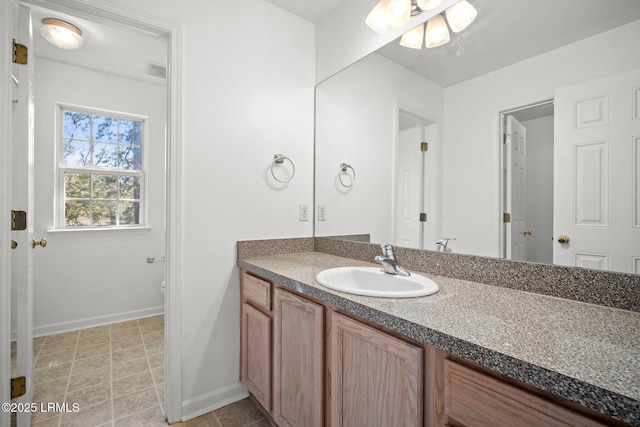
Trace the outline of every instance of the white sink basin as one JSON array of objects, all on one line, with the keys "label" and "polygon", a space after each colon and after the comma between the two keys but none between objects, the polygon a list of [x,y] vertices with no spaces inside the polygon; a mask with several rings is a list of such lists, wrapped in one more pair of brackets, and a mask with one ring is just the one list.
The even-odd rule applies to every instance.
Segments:
[{"label": "white sink basin", "polygon": [[419,297],[433,294],[439,291],[438,285],[432,280],[421,275],[413,274],[407,277],[389,274],[382,272],[379,267],[340,267],[324,270],[317,274],[316,279],[322,285],[335,290],[353,294],[371,296],[396,298]]}]

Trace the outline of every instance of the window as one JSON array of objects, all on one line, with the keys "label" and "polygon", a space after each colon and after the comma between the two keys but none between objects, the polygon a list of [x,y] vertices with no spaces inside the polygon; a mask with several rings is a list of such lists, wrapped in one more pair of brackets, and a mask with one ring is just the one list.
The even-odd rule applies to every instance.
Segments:
[{"label": "window", "polygon": [[59,144],[61,155],[58,160],[59,180],[59,228],[112,227],[144,225],[143,209],[144,171],[143,153],[146,129],[145,119],[141,117],[96,110],[91,110],[68,107],[61,107],[59,118],[60,130]]}]

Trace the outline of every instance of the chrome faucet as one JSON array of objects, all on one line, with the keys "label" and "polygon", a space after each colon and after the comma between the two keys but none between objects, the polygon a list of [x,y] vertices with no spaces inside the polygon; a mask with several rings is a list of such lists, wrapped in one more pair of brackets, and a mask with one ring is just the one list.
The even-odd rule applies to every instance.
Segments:
[{"label": "chrome faucet", "polygon": [[456,238],[442,238],[436,242],[436,250],[437,252],[450,253],[452,249],[447,247],[450,240],[456,240]]},{"label": "chrome faucet", "polygon": [[399,263],[395,255],[393,246],[390,244],[382,244],[381,247],[383,254],[375,257],[375,262],[380,263],[382,266],[381,271],[390,274],[402,276],[410,276],[410,273],[403,268]]}]

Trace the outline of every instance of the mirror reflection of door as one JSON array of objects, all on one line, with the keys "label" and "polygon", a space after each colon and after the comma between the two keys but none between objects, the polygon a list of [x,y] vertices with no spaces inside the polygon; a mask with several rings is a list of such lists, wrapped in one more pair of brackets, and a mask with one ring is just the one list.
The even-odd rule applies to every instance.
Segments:
[{"label": "mirror reflection of door", "polygon": [[[556,128],[555,173],[560,179],[556,180],[555,193],[554,243],[553,262],[557,264],[640,274],[640,69],[584,82],[555,90],[555,100],[557,113]],[[561,234],[569,237],[564,243],[559,242]]]},{"label": "mirror reflection of door", "polygon": [[531,106],[528,106],[502,113],[504,138],[503,151],[503,202],[504,212],[510,214],[510,222],[504,222],[503,252],[506,258],[516,260],[551,264],[553,247],[553,157],[554,135],[554,108],[552,100]]},{"label": "mirror reflection of door", "polygon": [[427,141],[430,123],[428,120],[416,117],[408,113],[400,111],[398,122],[398,134],[395,152],[395,178],[394,221],[393,228],[395,236],[395,244],[403,247],[425,249],[425,222],[421,215],[426,212],[425,208],[426,202],[426,158],[427,152],[422,144]]}]

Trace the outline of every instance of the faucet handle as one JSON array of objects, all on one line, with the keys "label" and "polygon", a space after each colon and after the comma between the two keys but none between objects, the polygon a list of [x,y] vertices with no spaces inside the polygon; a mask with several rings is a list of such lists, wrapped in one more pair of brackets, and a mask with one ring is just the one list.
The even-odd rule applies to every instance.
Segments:
[{"label": "faucet handle", "polygon": [[394,247],[390,244],[382,244],[381,247],[383,255],[384,256],[394,260],[396,260],[394,249]]}]

